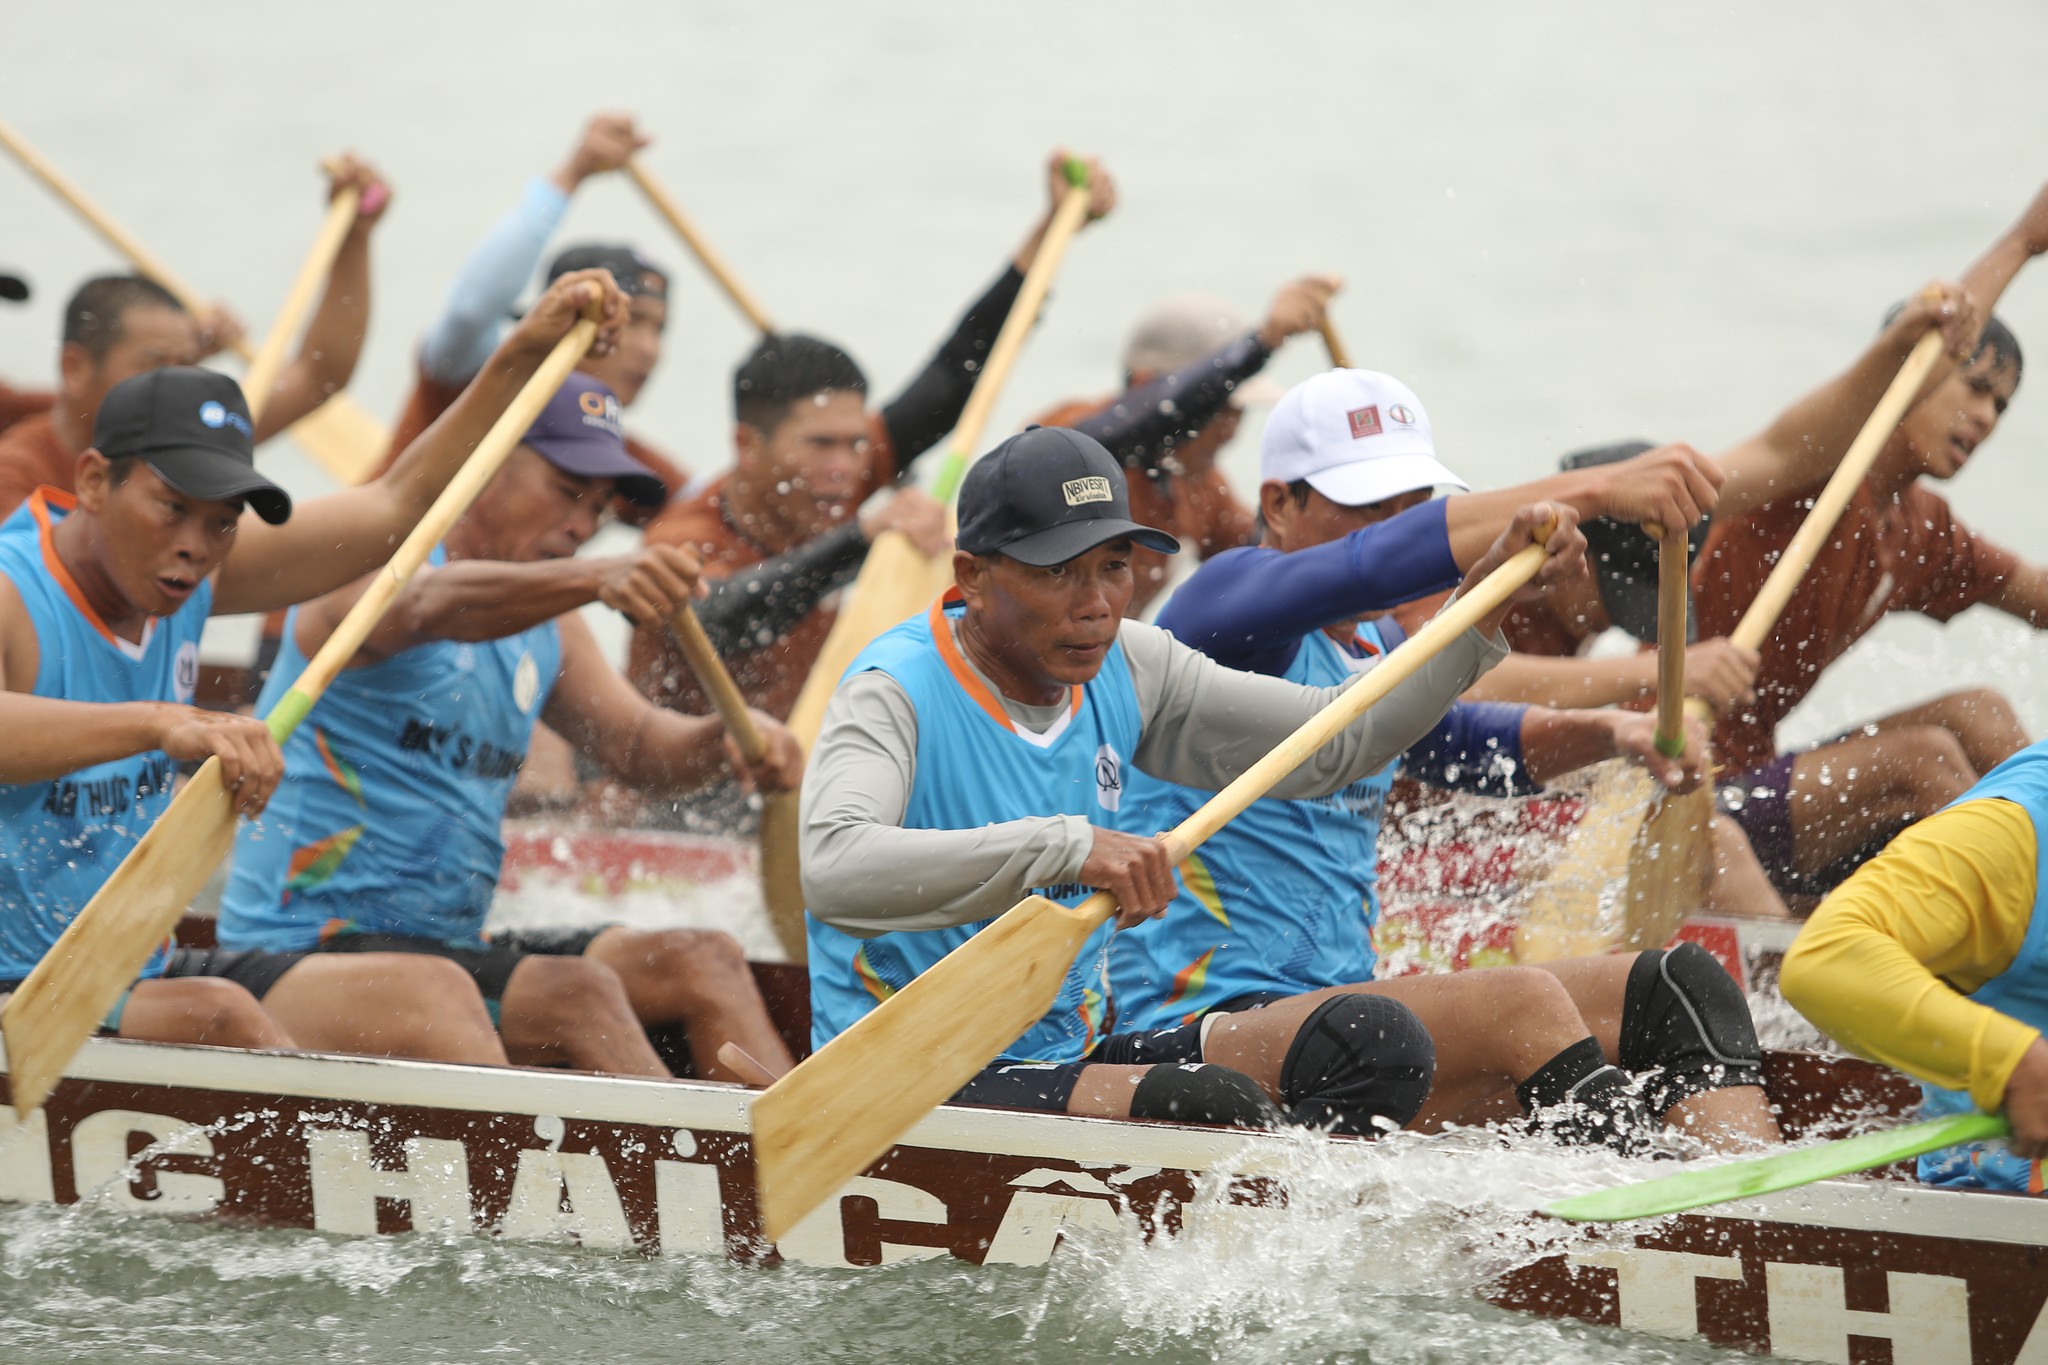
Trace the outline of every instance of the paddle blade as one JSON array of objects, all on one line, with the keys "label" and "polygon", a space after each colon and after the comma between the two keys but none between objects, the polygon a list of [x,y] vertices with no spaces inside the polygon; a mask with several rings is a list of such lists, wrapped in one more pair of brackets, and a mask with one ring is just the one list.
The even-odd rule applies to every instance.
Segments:
[{"label": "paddle blade", "polygon": [[156,948],[174,930],[181,915],[231,848],[236,815],[214,758],[207,761],[0,1010],[0,1033],[4,1033],[13,1106],[23,1118],[41,1105],[76,1052],[93,1033]]},{"label": "paddle blade", "polygon": [[1642,823],[1630,848],[1620,949],[1635,950],[1663,947],[1677,933],[1687,917],[1698,911],[1705,897],[1712,872],[1711,821],[1713,814],[1712,792],[1704,786],[1682,796],[1664,792],[1653,801],[1650,817]]},{"label": "paddle blade", "polygon": [[1543,1210],[1551,1216],[1576,1221],[1614,1222],[1654,1217],[1765,1194],[1886,1165],[1957,1144],[2006,1136],[2010,1130],[2004,1117],[1973,1112],[1808,1147],[1561,1199]]},{"label": "paddle blade", "polygon": [[801,964],[807,961],[807,935],[805,925],[805,901],[801,885],[799,847],[799,794],[793,791],[769,794],[762,808],[759,829],[759,861],[765,907],[775,936],[792,962]]},{"label": "paddle blade", "polygon": [[879,1158],[922,1116],[943,1102],[1045,1015],[1083,944],[1115,905],[1100,893],[1074,908],[1035,895],[1021,902],[791,1071],[752,1103],[751,1119],[758,1194],[765,1235],[773,1243]]},{"label": "paddle blade", "polygon": [[1514,937],[1514,958],[1521,963],[1536,963],[1604,953],[1612,947],[1621,928],[1600,906],[1607,886],[1627,872],[1632,838],[1651,793],[1652,781],[1640,768],[1616,759],[1597,768],[1580,817],[1555,864],[1543,880],[1531,886]]}]

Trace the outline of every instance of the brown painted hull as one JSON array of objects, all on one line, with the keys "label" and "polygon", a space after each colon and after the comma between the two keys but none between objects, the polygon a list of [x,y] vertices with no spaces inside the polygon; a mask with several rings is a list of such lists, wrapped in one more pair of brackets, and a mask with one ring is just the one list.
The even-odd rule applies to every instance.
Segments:
[{"label": "brown painted hull", "polygon": [[[0,1113],[0,1199],[68,1203],[91,1197],[139,1211],[367,1235],[446,1225],[511,1238],[660,1254],[711,1254],[848,1267],[948,1256],[973,1263],[1036,1264],[1050,1256],[1064,1229],[1114,1226],[1120,1209],[1173,1228],[1183,1219],[1284,1206],[1287,1192],[1272,1172],[1285,1144],[1212,1130],[988,1110],[940,1109],[897,1150],[772,1250],[759,1241],[744,1090],[727,1086],[99,1041],[88,1045],[44,1113],[22,1128]],[[2048,1358],[2048,1327],[2033,1336],[2048,1285],[2048,1204],[1875,1181],[1832,1183],[1707,1217],[1685,1216],[1507,1273],[1488,1296],[1509,1307],[1819,1359],[1880,1359],[1863,1339],[1890,1336],[1894,1361],[1968,1360],[1998,1365]],[[1909,1095],[1898,1078],[1857,1063],[1775,1054],[1772,1087],[1794,1131],[1820,1131],[1835,1107],[1895,1111]],[[1227,1199],[1188,1206],[1200,1174],[1228,1168]]]}]

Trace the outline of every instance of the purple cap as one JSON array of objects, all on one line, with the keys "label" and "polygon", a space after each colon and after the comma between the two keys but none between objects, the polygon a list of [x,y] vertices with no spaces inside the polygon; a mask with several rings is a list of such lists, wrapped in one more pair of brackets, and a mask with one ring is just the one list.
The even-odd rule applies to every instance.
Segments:
[{"label": "purple cap", "polygon": [[561,471],[582,477],[614,479],[618,494],[642,506],[662,507],[667,499],[667,485],[627,451],[620,419],[620,404],[608,386],[585,373],[573,371],[523,436],[523,441]]}]

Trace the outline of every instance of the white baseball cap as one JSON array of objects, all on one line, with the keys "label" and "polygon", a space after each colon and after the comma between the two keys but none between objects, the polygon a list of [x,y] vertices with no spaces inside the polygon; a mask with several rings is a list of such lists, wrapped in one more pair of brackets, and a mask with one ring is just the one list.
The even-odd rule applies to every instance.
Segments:
[{"label": "white baseball cap", "polygon": [[[1219,350],[1253,329],[1230,304],[1208,295],[1182,294],[1163,299],[1140,319],[1127,342],[1123,358],[1124,372],[1165,374],[1177,371]],[[1271,405],[1283,394],[1281,388],[1265,375],[1253,375],[1233,388],[1229,402],[1235,407]]]},{"label": "white baseball cap", "polygon": [[1436,459],[1429,420],[1413,390],[1387,374],[1367,370],[1343,369],[1322,372],[1290,389],[1275,406],[1264,429],[1261,446],[1261,479],[1289,483],[1305,479],[1318,492],[1344,506],[1361,506],[1409,492],[1443,486],[1470,488]]}]

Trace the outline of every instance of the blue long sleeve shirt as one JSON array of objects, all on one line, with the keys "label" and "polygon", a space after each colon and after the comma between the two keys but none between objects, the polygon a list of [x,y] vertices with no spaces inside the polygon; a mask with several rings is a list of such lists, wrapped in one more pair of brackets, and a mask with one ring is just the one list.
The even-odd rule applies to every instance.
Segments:
[{"label": "blue long sleeve shirt", "polygon": [[[1158,623],[1184,643],[1235,669],[1277,676],[1289,669],[1306,636],[1332,623],[1381,613],[1400,603],[1452,588],[1462,578],[1450,548],[1444,502],[1436,500],[1322,545],[1288,554],[1260,546],[1232,549],[1207,561],[1176,591],[1159,614]],[[1437,729],[1403,754],[1405,771],[1427,784],[1491,795],[1520,795],[1536,789],[1527,779],[1521,745],[1524,704],[1455,702]],[[1377,623],[1390,648],[1399,641],[1398,628],[1389,619]]]},{"label": "blue long sleeve shirt", "polygon": [[539,266],[542,254],[566,213],[570,197],[544,177],[529,179],[516,206],[495,224],[472,251],[450,286],[443,309],[424,332],[419,359],[423,370],[431,379],[450,385],[463,386],[481,370],[509,326],[513,307]]}]

